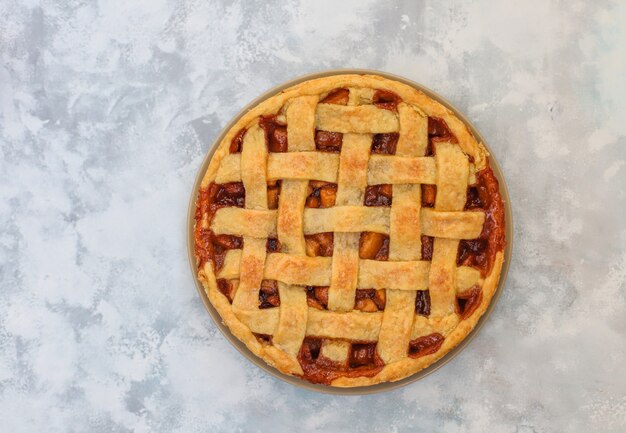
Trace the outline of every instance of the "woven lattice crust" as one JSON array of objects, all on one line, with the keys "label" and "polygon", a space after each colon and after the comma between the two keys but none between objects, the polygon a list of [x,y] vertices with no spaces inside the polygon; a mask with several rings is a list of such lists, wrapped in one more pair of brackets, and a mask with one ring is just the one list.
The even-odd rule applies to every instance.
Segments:
[{"label": "woven lattice crust", "polygon": [[463,340],[486,310],[498,284],[503,259],[504,217],[497,181],[490,170],[486,151],[454,113],[413,87],[377,76],[339,75],[304,82],[267,99],[244,115],[226,134],[215,153],[202,181],[197,203],[195,235],[199,277],[211,301],[232,333],[258,356],[285,373],[336,386],[360,386],[402,379],[434,363]]}]

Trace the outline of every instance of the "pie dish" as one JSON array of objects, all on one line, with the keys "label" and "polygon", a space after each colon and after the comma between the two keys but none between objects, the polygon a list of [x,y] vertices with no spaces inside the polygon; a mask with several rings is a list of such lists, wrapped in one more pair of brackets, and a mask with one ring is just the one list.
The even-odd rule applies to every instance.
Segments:
[{"label": "pie dish", "polygon": [[465,339],[488,307],[498,285],[504,257],[505,235],[505,214],[498,182],[489,164],[487,151],[460,119],[440,103],[411,86],[376,75],[332,75],[300,83],[263,101],[240,118],[220,142],[201,181],[196,201],[194,247],[199,277],[208,297],[229,330],[255,354],[280,371],[316,383],[340,387],[365,386],[402,379],[433,364]]}]

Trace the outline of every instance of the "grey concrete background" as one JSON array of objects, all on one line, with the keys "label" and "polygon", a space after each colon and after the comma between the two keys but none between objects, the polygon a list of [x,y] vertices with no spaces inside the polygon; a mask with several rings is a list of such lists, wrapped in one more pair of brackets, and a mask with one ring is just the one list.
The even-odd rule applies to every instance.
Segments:
[{"label": "grey concrete background", "polygon": [[[222,2],[200,0],[74,1],[0,0],[0,430],[8,432],[209,432],[214,431],[547,432],[626,431],[625,313],[626,235],[624,194],[626,141],[626,2],[491,1],[425,2],[342,1]],[[185,244],[186,207],[194,176],[214,136],[238,109],[268,88],[307,72],[340,67],[374,68],[402,75],[440,92],[470,117],[488,141],[507,176],[516,222],[515,248],[507,285],[491,319],[463,353],[438,372],[403,389],[380,395],[350,398],[313,394],[277,381],[242,359],[217,331],[202,306],[188,268]]]}]

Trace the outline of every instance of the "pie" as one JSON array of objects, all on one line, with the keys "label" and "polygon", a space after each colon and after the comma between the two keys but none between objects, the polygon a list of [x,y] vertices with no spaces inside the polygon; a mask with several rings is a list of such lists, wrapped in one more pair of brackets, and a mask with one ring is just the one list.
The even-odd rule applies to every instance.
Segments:
[{"label": "pie", "polygon": [[496,290],[502,266],[505,243],[505,215],[499,184],[489,164],[487,151],[459,118],[442,104],[409,85],[375,75],[336,75],[302,82],[262,101],[239,119],[220,142],[203,177],[196,201],[194,237],[198,276],[210,300],[229,330],[255,354],[280,371],[312,382],[341,387],[367,386],[404,378],[436,362],[466,338],[488,306]]}]

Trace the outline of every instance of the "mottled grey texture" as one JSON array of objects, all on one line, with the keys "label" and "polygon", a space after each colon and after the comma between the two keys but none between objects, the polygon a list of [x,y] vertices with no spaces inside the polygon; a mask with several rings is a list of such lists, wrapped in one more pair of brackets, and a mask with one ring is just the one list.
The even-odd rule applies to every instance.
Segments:
[{"label": "mottled grey texture", "polygon": [[[626,430],[625,313],[626,245],[625,207],[626,83],[626,2],[487,1],[429,2],[338,1],[238,2],[155,0],[50,1],[0,0],[0,422],[3,432],[98,432],[319,431],[573,432]],[[214,137],[235,112],[263,90],[307,72],[339,67],[375,68],[403,75],[438,91],[459,107],[480,129],[503,166],[509,184],[516,226],[514,257],[503,296],[483,330],[461,355],[427,379],[390,393],[364,397],[339,397],[313,394],[277,381],[244,360],[215,329],[198,298],[188,266],[185,241],[186,207],[195,174]]]}]

